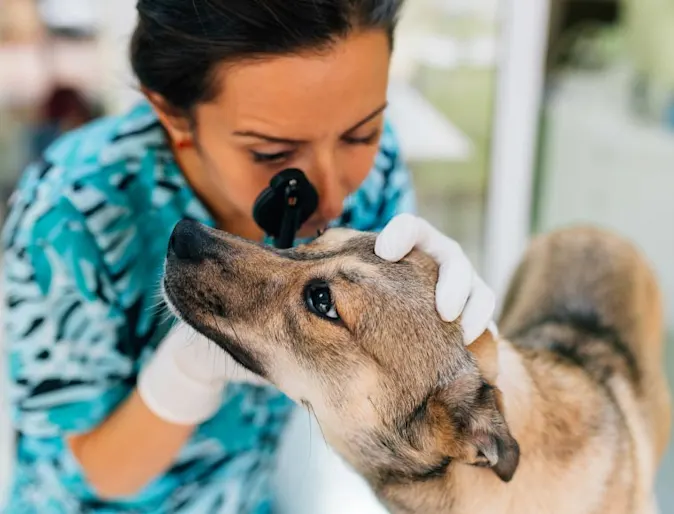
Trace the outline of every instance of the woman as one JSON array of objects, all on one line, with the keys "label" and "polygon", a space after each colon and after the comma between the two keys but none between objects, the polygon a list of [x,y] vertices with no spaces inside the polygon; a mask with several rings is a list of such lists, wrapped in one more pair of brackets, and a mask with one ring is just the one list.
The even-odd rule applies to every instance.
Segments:
[{"label": "woman", "polygon": [[188,217],[256,241],[264,238],[251,216],[253,202],[275,173],[287,167],[302,168],[319,192],[321,205],[300,234],[309,238],[325,225],[380,231],[376,252],[383,258],[398,261],[418,243],[442,264],[437,293],[439,313],[450,322],[461,314],[467,344],[478,337],[492,317],[493,295],[475,275],[459,247],[415,217],[394,215],[413,209],[412,189],[391,128],[384,121],[389,62],[400,0],[235,1],[141,0],[138,4],[140,19],[132,41],[131,63],[148,100],[121,117],[103,119],[62,137],[22,177],[4,232],[7,325],[12,383],[13,420],[17,435],[18,470],[8,512],[185,512],[270,513],[273,497],[268,484],[279,436],[292,408],[289,400],[269,386],[232,382],[223,354],[167,335],[173,322],[156,306],[164,253],[173,226]]}]

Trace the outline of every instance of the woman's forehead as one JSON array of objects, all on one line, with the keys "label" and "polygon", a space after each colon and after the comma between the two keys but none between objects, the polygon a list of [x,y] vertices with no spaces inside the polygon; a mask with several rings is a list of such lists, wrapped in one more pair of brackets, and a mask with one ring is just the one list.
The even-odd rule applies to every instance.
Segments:
[{"label": "woman's forehead", "polygon": [[201,110],[206,118],[213,116],[226,123],[235,131],[270,132],[280,137],[314,136],[311,127],[331,126],[326,130],[345,131],[382,106],[386,99],[390,53],[389,39],[383,30],[355,34],[335,43],[333,47],[321,53],[309,52],[244,62],[225,66],[218,78],[220,95]]}]

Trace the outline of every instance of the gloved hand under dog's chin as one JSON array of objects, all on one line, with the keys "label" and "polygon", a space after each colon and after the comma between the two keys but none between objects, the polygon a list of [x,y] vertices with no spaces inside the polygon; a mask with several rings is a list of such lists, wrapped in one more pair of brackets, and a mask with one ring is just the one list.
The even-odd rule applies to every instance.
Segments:
[{"label": "gloved hand under dog's chin", "polygon": [[167,337],[175,339],[175,346],[176,358],[182,370],[189,376],[218,385],[223,385],[231,383],[245,383],[255,385],[271,385],[268,381],[244,367],[231,357],[232,356],[216,344],[184,323],[179,323]]}]

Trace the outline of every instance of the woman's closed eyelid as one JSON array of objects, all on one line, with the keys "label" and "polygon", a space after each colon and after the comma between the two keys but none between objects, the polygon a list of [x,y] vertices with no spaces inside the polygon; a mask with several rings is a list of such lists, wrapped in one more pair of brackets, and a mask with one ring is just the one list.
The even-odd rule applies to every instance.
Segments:
[{"label": "woman's closed eyelid", "polygon": [[[251,149],[249,151],[253,160],[257,163],[274,163],[289,159],[296,153],[297,149],[282,150],[275,152],[264,152]],[[382,131],[381,127],[378,126],[366,134],[359,137],[355,135],[349,135],[347,134],[341,137],[342,141],[350,145],[370,145],[378,141]]]},{"label": "woman's closed eyelid", "polygon": [[254,161],[263,163],[266,162],[272,162],[281,160],[289,158],[293,154],[292,150],[271,153],[259,152],[252,150],[250,151]]},{"label": "woman's closed eyelid", "polygon": [[345,135],[342,139],[349,143],[368,144],[373,142],[379,137],[381,130],[378,128],[366,135],[359,137],[351,135]]}]

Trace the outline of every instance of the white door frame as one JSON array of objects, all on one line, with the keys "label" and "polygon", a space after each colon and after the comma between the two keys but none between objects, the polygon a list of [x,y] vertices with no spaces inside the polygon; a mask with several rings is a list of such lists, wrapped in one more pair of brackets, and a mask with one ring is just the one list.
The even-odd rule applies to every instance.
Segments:
[{"label": "white door frame", "polygon": [[502,5],[500,42],[502,50],[499,56],[493,129],[493,138],[487,200],[484,261],[483,266],[486,281],[495,291],[500,302],[504,295],[511,275],[518,262],[529,240],[533,188],[539,120],[545,76],[545,61],[547,52],[550,0],[505,0]]}]

